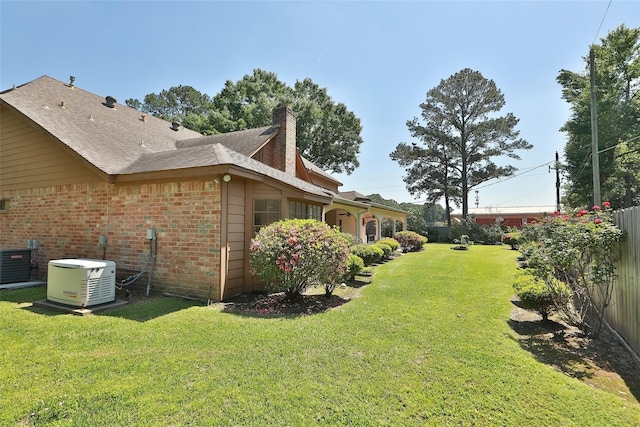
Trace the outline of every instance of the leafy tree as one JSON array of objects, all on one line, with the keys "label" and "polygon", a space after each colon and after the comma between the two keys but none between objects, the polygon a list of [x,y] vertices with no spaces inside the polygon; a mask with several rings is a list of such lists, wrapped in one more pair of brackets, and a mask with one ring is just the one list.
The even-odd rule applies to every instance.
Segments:
[{"label": "leafy tree", "polygon": [[520,131],[514,130],[519,120],[511,113],[501,116],[496,116],[505,104],[504,97],[492,80],[487,80],[478,72],[467,68],[442,81],[434,88],[428,91],[426,101],[421,104],[423,124],[416,118],[406,123],[413,138],[419,138],[424,145],[400,143],[390,157],[406,169],[407,174],[404,179],[408,186],[408,191],[414,194],[427,194],[427,199],[433,201],[445,197],[445,210],[449,212],[448,201],[461,201],[463,217],[468,215],[468,195],[471,189],[488,180],[512,175],[517,169],[512,166],[498,166],[492,159],[502,156],[520,159],[515,150],[529,149],[533,146],[518,137]]},{"label": "leafy tree", "polygon": [[293,90],[278,79],[275,73],[255,69],[252,75],[246,75],[240,80],[236,82],[227,80],[222,90],[213,97],[214,112],[210,115],[210,121],[213,127],[217,132],[222,133],[266,126],[272,124],[272,112],[275,107],[284,104],[292,104],[294,97]]},{"label": "leafy tree", "polygon": [[[640,203],[640,174],[636,155],[640,149],[640,98],[637,94],[640,87],[640,28],[630,29],[622,25],[600,40],[602,44],[592,46],[594,52],[596,76],[596,107],[598,124],[599,162],[602,199],[611,201],[615,208]],[[567,133],[567,142],[565,146],[566,170],[569,181],[565,190],[565,202],[568,206],[577,207],[593,204],[593,191],[591,125],[591,92],[589,56],[584,57],[586,66],[582,73],[560,70],[557,80],[563,89],[562,96],[571,106],[572,114],[561,130]]]},{"label": "leafy tree", "polygon": [[427,223],[431,223],[442,222],[446,220],[447,216],[446,211],[440,204],[436,203],[425,203],[423,206],[423,212],[424,218]]},{"label": "leafy tree", "polygon": [[427,227],[427,223],[425,219],[423,207],[419,205],[410,203],[400,203],[400,208],[409,212],[410,214],[407,219],[407,231],[413,231],[420,234],[425,234]]},{"label": "leafy tree", "polygon": [[290,104],[297,115],[297,142],[300,153],[322,169],[338,173],[352,173],[359,165],[357,158],[362,141],[360,120],[341,103],[335,103],[328,94],[326,88],[322,88],[308,78],[295,82],[294,89],[279,81],[276,74],[257,69],[250,75],[246,75],[237,82],[227,81],[223,90],[214,97],[215,112],[210,116],[214,128],[220,132],[225,132],[270,125],[272,121],[272,111],[277,105]]},{"label": "leafy tree", "polygon": [[272,124],[272,110],[279,105],[290,105],[297,115],[297,144],[301,154],[324,170],[337,173],[352,173],[359,165],[357,157],[363,140],[360,135],[362,128],[359,118],[342,103],[337,103],[329,96],[326,88],[322,88],[308,78],[296,82],[293,88],[280,81],[275,73],[257,69],[236,82],[227,80],[222,90],[212,98],[199,93],[189,86],[172,88],[159,94],[146,95],[143,103],[134,99],[126,100],[127,105],[166,119],[180,121],[185,127],[209,134],[222,133],[266,126]]},{"label": "leafy tree", "polygon": [[340,173],[344,172],[348,174],[352,173],[359,165],[357,157],[361,145],[363,141],[360,135],[362,128],[360,121],[343,103],[335,103],[328,94],[326,88],[322,88],[307,78],[302,81],[296,81],[294,88],[294,98],[293,108],[297,113],[297,135],[298,147],[302,155],[309,159],[324,170]]},{"label": "leafy tree", "polygon": [[426,127],[420,125],[417,118],[407,122],[411,136],[422,140],[424,148],[414,142],[410,144],[400,143],[390,155],[392,159],[404,167],[407,174],[403,179],[410,194],[417,196],[426,194],[428,203],[434,204],[442,198],[445,203],[445,213],[447,224],[451,225],[450,214],[451,210],[450,203],[460,204],[460,177],[454,166],[454,156],[447,142],[447,137],[432,126]]},{"label": "leafy tree", "polygon": [[143,103],[136,99],[128,99],[125,101],[126,105],[140,110],[169,121],[178,121],[184,125],[198,123],[197,117],[205,118],[208,112],[212,107],[210,98],[206,95],[199,92],[191,86],[177,86],[167,90],[163,90],[158,94],[151,93],[145,96]]}]

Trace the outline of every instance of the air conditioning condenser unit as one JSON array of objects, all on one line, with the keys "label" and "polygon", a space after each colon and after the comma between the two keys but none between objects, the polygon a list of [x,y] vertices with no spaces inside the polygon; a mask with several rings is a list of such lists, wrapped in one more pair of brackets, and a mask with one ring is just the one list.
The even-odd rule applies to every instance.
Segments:
[{"label": "air conditioning condenser unit", "polygon": [[115,262],[103,260],[77,259],[50,260],[48,264],[47,300],[73,306],[86,307],[115,301],[115,289],[116,267]]}]

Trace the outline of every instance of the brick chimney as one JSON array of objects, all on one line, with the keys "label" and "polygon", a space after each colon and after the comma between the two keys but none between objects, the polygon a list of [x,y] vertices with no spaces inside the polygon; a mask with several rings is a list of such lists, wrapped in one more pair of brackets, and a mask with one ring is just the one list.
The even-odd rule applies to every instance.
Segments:
[{"label": "brick chimney", "polygon": [[296,115],[290,107],[285,105],[277,107],[273,111],[273,125],[281,127],[275,139],[274,167],[275,167],[293,176],[296,176]]}]

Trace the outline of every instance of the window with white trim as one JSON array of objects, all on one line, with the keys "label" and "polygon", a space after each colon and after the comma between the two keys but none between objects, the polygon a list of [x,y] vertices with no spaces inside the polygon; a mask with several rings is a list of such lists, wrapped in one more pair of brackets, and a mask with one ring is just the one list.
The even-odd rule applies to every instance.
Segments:
[{"label": "window with white trim", "polygon": [[315,219],[321,222],[322,218],[322,206],[318,205],[314,205],[301,202],[293,201],[289,201],[289,218],[294,219],[294,218],[303,219]]}]

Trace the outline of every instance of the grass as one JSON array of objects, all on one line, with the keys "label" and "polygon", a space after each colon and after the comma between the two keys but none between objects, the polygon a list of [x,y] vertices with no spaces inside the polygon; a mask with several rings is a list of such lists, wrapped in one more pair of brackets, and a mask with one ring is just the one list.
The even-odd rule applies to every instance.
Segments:
[{"label": "grass", "polygon": [[375,268],[375,277],[351,302],[329,312],[311,316],[269,317],[243,316],[173,298],[155,298],[98,315],[79,317],[32,307],[30,302],[45,297],[44,288],[0,291],[0,425],[119,426],[242,425],[417,425],[631,426],[640,424],[640,405],[582,383],[543,364],[521,346],[509,325],[511,279],[515,270],[515,252],[499,246],[474,246],[468,251],[451,251],[447,245],[431,245],[424,252],[409,254]]}]

